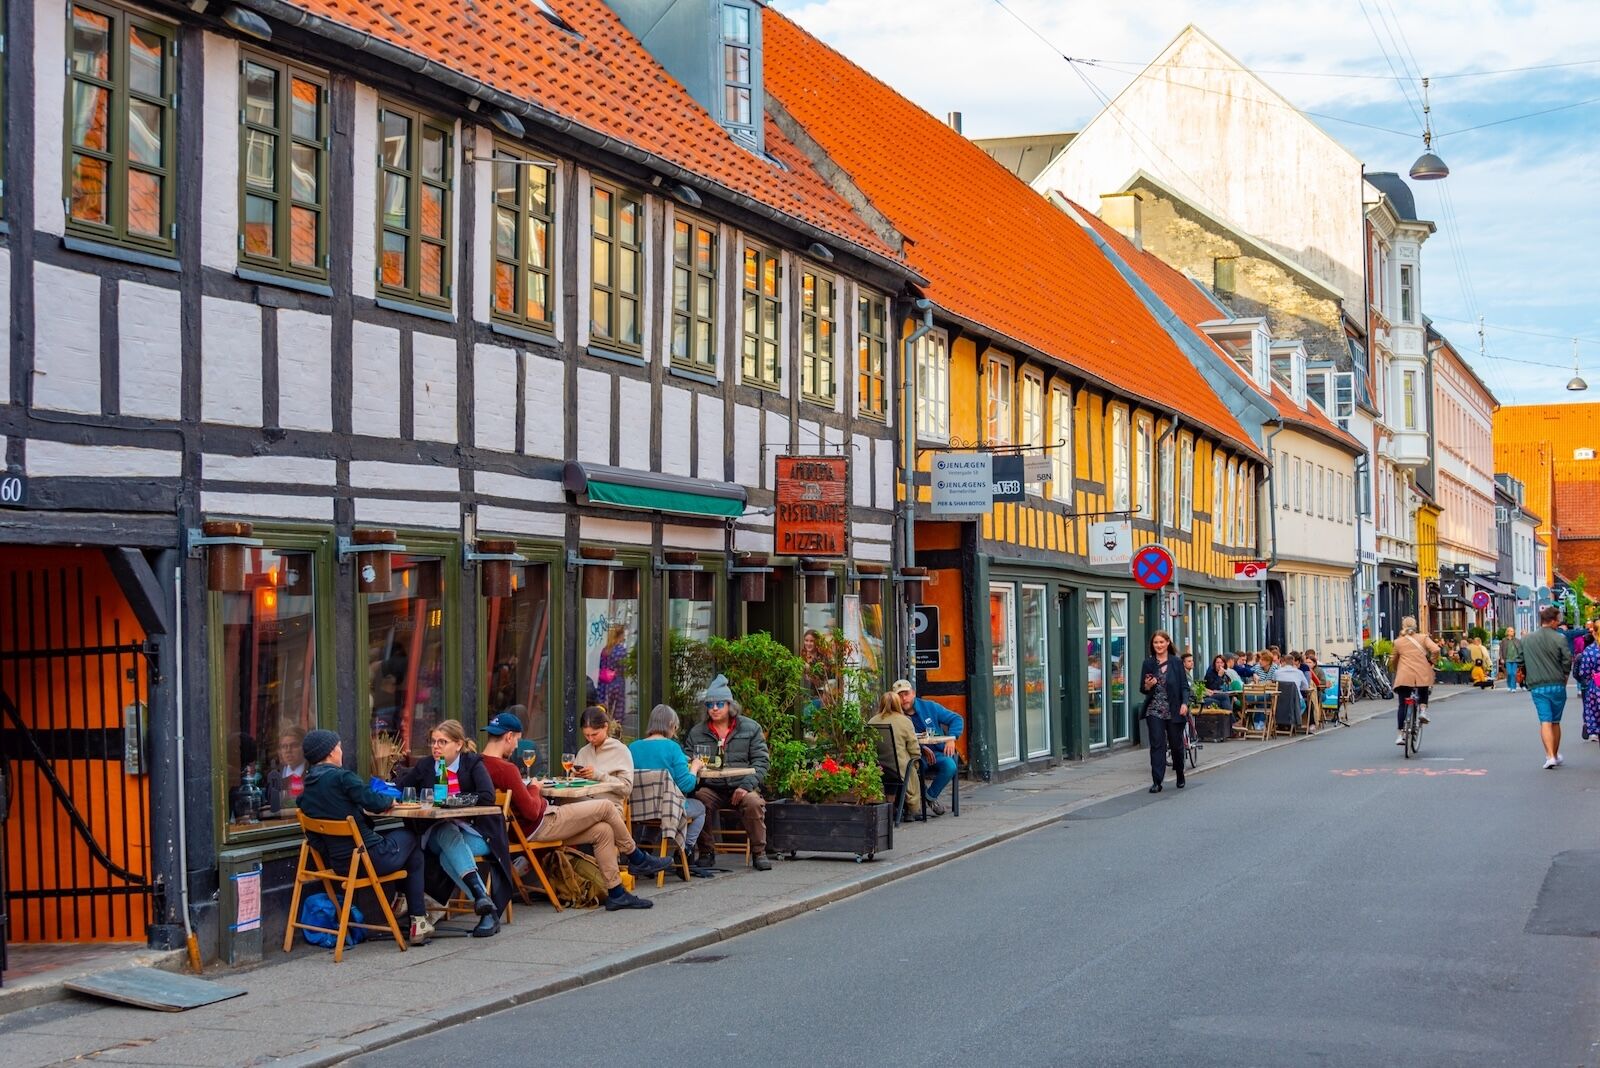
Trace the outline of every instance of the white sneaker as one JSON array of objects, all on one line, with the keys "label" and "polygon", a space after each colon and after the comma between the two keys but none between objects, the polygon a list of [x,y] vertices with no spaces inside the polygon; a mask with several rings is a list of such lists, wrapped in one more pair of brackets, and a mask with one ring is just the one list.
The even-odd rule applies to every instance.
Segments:
[{"label": "white sneaker", "polygon": [[1556,768],[1559,762],[1556,758],[1547,758],[1542,767],[1546,770],[1550,770]]},{"label": "white sneaker", "polygon": [[1558,752],[1555,757],[1555,765],[1559,767],[1564,764],[1564,757]]},{"label": "white sneaker", "polygon": [[1423,724],[1427,724],[1431,722],[1426,710],[1425,706],[1419,708],[1419,721]]},{"label": "white sneaker", "polygon": [[1398,745],[1403,746],[1407,744],[1406,732],[1402,731],[1398,735],[1395,744]]}]

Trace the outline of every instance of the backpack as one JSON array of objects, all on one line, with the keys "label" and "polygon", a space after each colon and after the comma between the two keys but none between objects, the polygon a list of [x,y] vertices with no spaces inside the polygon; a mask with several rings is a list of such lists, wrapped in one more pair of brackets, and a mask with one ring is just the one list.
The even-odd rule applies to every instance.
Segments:
[{"label": "backpack", "polygon": [[592,858],[579,850],[565,846],[558,849],[544,851],[541,856],[541,862],[552,887],[564,907],[584,909],[598,907],[607,895],[607,888],[599,868]]},{"label": "backpack", "polygon": [[[337,930],[339,921],[339,911],[333,900],[325,893],[314,893],[302,900],[300,923]],[[346,933],[345,943],[348,948],[365,940],[367,931],[353,925],[365,922],[359,906],[352,904],[350,916],[351,926]],[[314,946],[331,949],[336,946],[337,934],[311,930],[303,930],[303,936],[306,942]]]}]

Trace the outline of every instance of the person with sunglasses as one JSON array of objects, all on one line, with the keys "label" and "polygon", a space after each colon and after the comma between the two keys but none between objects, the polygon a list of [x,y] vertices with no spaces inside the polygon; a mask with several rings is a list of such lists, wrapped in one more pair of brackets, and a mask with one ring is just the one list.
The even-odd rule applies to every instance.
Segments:
[{"label": "person with sunglasses", "polygon": [[745,716],[733,696],[726,677],[719,674],[709,683],[701,698],[706,716],[689,730],[686,745],[690,752],[715,750],[719,756],[717,767],[744,767],[752,770],[739,780],[709,781],[703,777],[692,795],[704,804],[706,811],[705,829],[700,839],[701,867],[712,864],[711,845],[716,839],[724,806],[737,811],[749,839],[753,869],[763,872],[772,869],[766,854],[765,802],[760,790],[769,766],[769,751],[759,723]]}]

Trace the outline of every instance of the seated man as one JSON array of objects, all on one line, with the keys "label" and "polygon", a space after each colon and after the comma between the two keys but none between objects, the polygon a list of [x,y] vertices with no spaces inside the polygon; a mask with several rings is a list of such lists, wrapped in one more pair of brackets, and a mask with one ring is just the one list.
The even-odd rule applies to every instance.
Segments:
[{"label": "seated man", "polygon": [[[902,707],[911,717],[915,731],[919,734],[929,731],[956,739],[961,738],[964,728],[964,720],[960,715],[931,700],[917,698],[912,683],[902,678],[893,683],[891,690],[899,699]],[[922,745],[922,761],[924,768],[933,769],[933,778],[928,790],[930,815],[939,816],[946,811],[938,797],[955,778],[957,770],[955,741],[951,740],[943,743],[937,752],[931,747]]]},{"label": "seated man", "polygon": [[765,802],[759,790],[770,764],[766,741],[758,722],[743,716],[725,677],[719,674],[708,685],[702,697],[706,718],[689,729],[688,747],[705,746],[715,748],[721,756],[720,767],[747,767],[752,770],[740,780],[710,782],[703,778],[693,795],[706,807],[706,833],[701,840],[701,866],[709,866],[712,860],[708,842],[713,842],[720,827],[721,809],[725,805],[738,810],[751,847],[752,867],[759,871],[771,870],[771,862],[766,856]]},{"label": "seated man", "polygon": [[653,902],[630,893],[621,884],[618,855],[626,857],[629,869],[637,876],[652,875],[670,866],[670,859],[649,856],[637,847],[623,822],[618,808],[605,798],[570,802],[552,807],[542,796],[537,780],[530,786],[525,785],[512,759],[522,738],[523,726],[516,714],[502,711],[483,728],[489,736],[482,749],[483,765],[488,771],[496,791],[510,791],[512,816],[530,841],[560,840],[569,845],[592,845],[596,863],[606,881],[607,897],[603,904],[607,911],[652,908]]}]

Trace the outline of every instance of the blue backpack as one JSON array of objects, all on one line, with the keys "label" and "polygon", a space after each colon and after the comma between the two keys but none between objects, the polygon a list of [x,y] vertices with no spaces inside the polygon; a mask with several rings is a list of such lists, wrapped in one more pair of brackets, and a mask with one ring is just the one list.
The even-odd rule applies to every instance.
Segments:
[{"label": "blue backpack", "polygon": [[[339,918],[338,907],[326,893],[315,893],[302,900],[300,923],[337,930]],[[335,947],[337,935],[313,930],[302,930],[306,942],[314,946],[330,949]],[[351,926],[346,933],[345,947],[353,946],[365,940],[366,932],[362,928]],[[352,924],[364,922],[364,918],[358,906],[352,905],[350,917]]]}]

